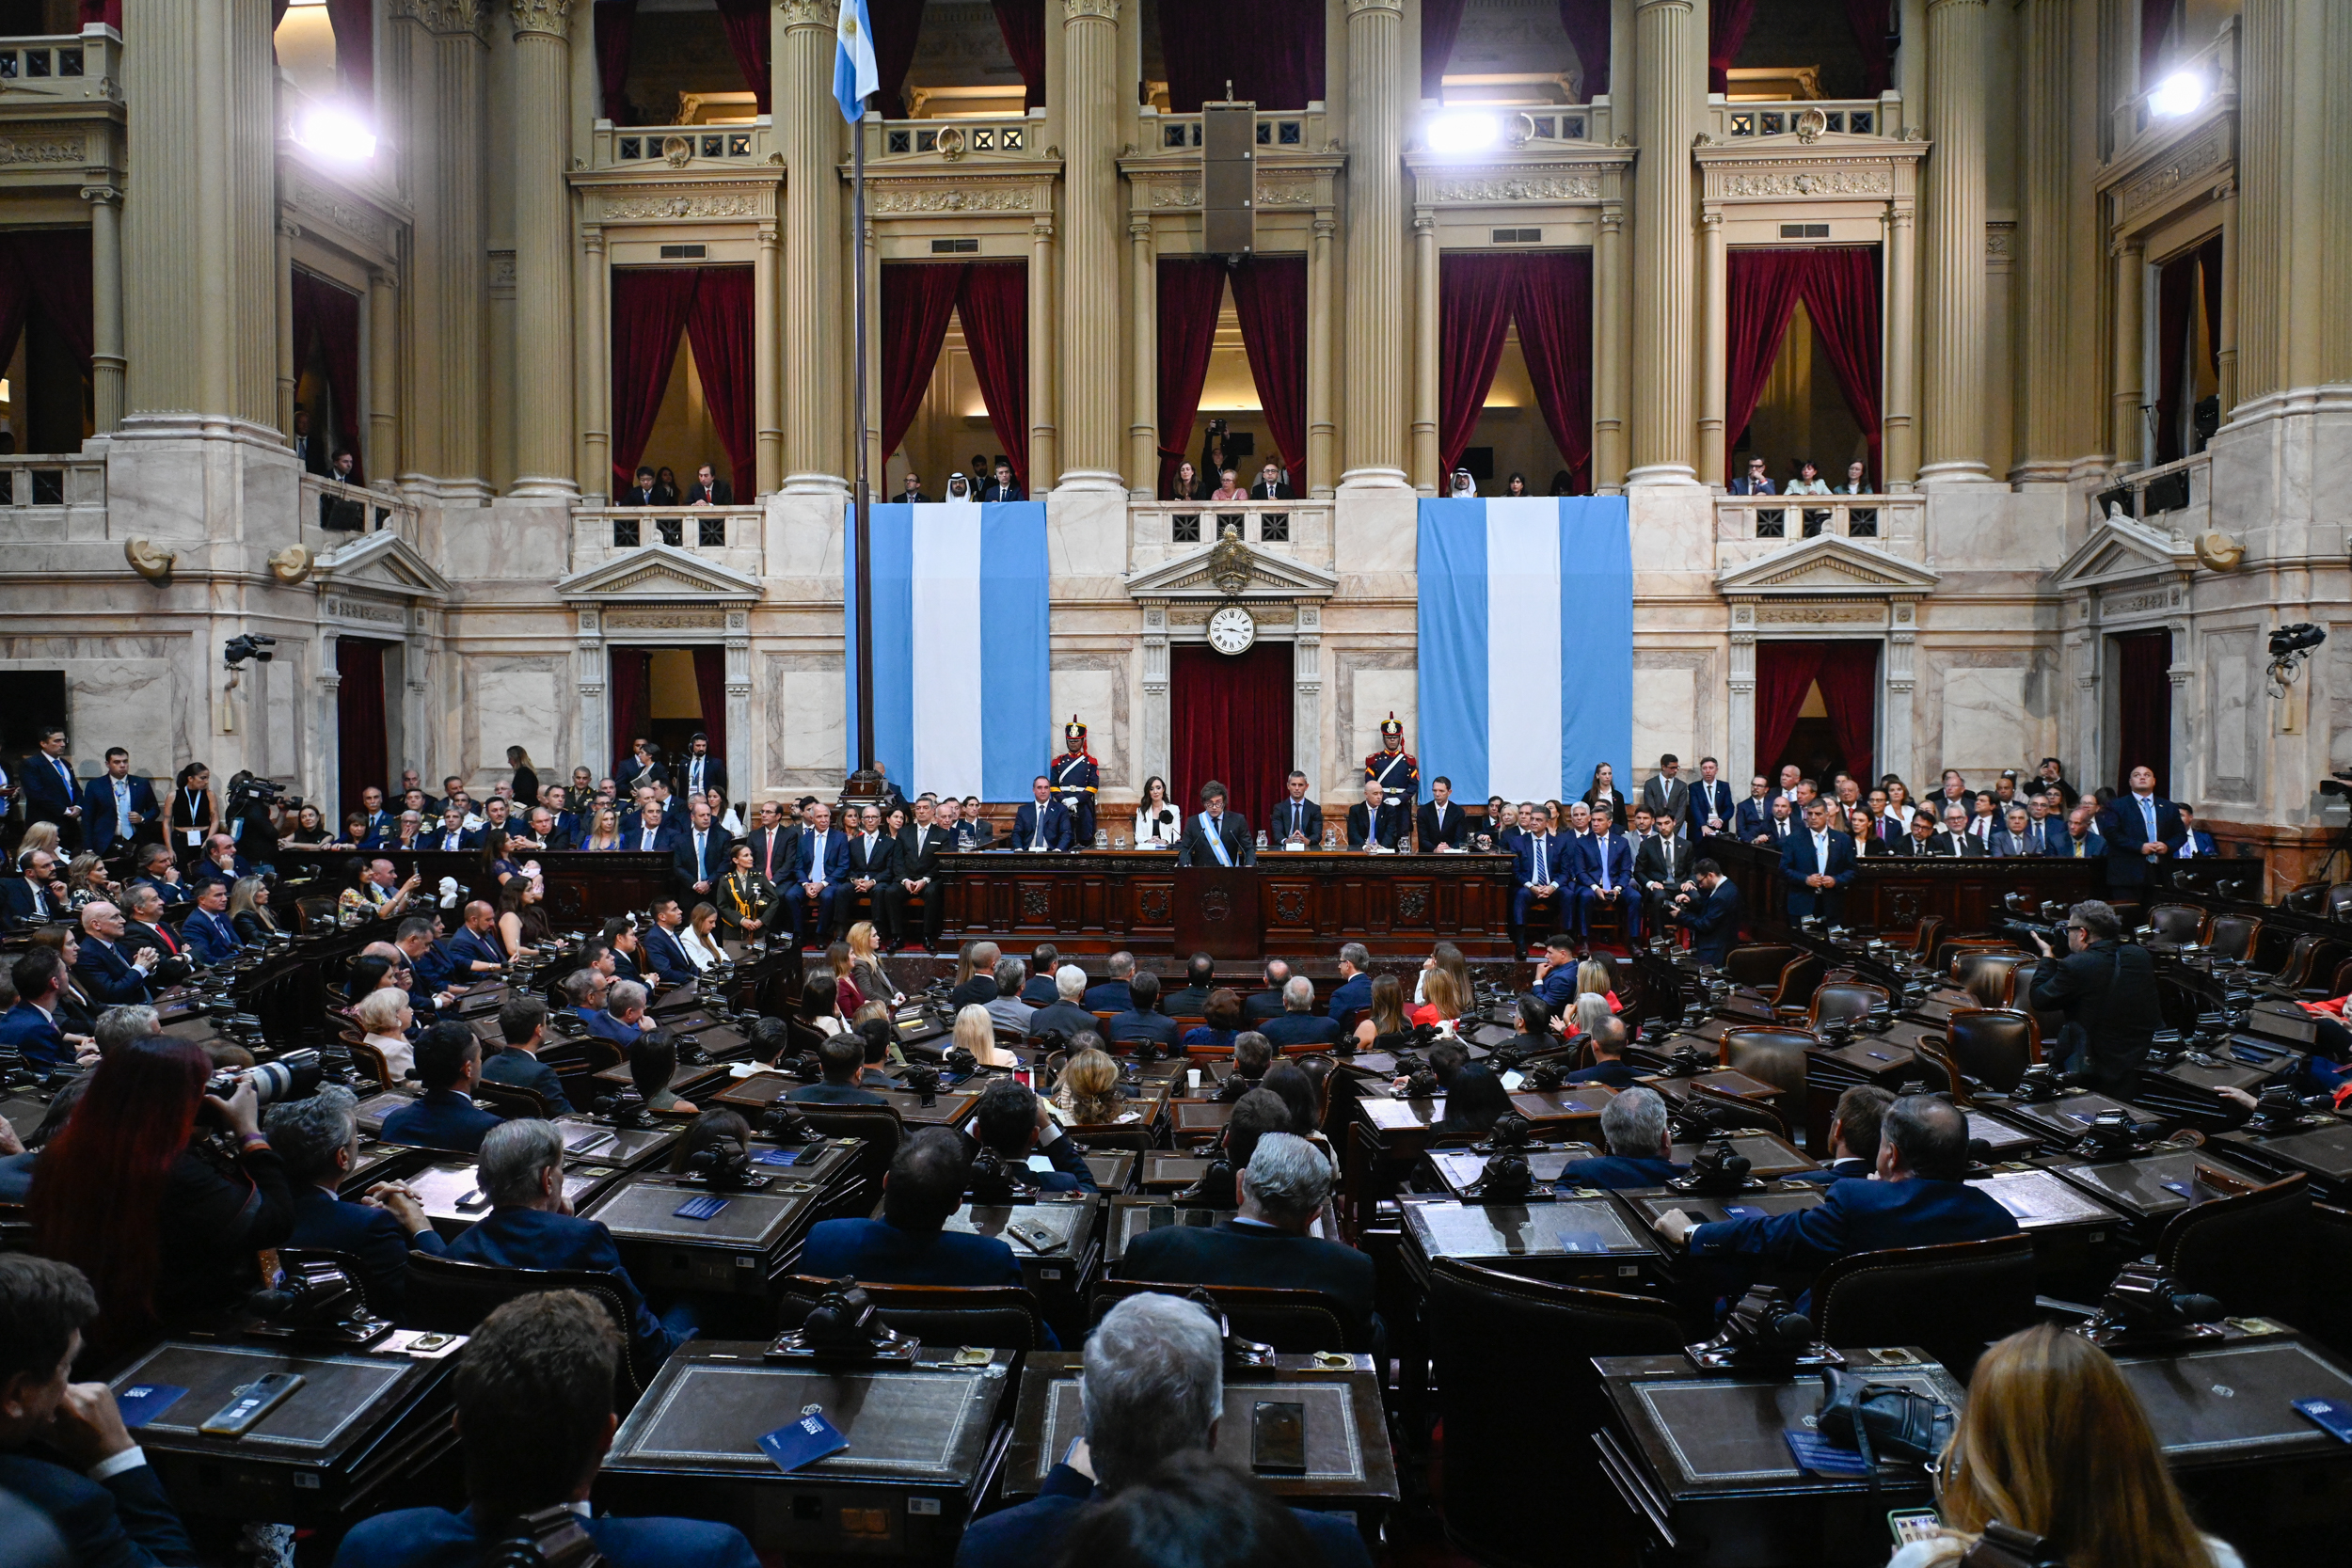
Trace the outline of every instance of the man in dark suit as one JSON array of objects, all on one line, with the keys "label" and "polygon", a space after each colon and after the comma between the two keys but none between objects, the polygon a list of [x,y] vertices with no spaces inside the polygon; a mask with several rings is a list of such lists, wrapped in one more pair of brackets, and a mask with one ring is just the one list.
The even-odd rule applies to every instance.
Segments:
[{"label": "man in dark suit", "polygon": [[647,1032],[644,1009],[650,994],[646,985],[637,980],[615,978],[606,981],[600,975],[601,990],[593,990],[579,1009],[590,1033],[622,1047],[626,1051]]},{"label": "man in dark suit", "polygon": [[2185,802],[2176,803],[2176,809],[2182,824],[2184,838],[2173,851],[2173,857],[2180,859],[2209,859],[2218,857],[2219,851],[2211,832],[2197,826],[2191,806]]},{"label": "man in dark suit", "polygon": [[1415,816],[1416,844],[1422,853],[1437,852],[1440,847],[1459,850],[1471,831],[1469,820],[1463,809],[1451,801],[1451,780],[1440,774],[1432,781],[1432,801],[1419,807]]},{"label": "man in dark suit", "polygon": [[653,923],[643,935],[646,961],[656,976],[667,985],[682,985],[694,980],[699,973],[686,953],[678,933],[685,922],[677,900],[664,895],[657,899],[652,908]]},{"label": "man in dark suit", "polygon": [[1825,1186],[1843,1180],[1867,1180],[1875,1172],[1883,1117],[1887,1107],[1893,1104],[1897,1096],[1878,1085],[1861,1084],[1847,1087],[1838,1098],[1827,1140],[1833,1159],[1818,1170],[1794,1174],[1787,1179]]},{"label": "man in dark suit", "polygon": [[56,857],[44,850],[24,851],[18,863],[18,874],[0,881],[0,911],[4,911],[9,929],[24,930],[64,916],[67,911],[67,895]]},{"label": "man in dark suit", "polygon": [[1914,840],[1908,847],[1913,857],[1934,858],[1984,858],[1990,854],[1990,847],[1969,829],[1969,817],[1956,804],[1944,807],[1942,829],[1920,839],[1915,826],[1926,815],[1915,818]]},{"label": "man in dark suit", "polygon": [[1159,1010],[1159,977],[1149,972],[1135,973],[1127,987],[1131,998],[1128,1009],[1115,1014],[1103,1027],[1106,1041],[1114,1045],[1147,1039],[1165,1052],[1173,1052],[1180,1043],[1180,1029],[1172,1017]]},{"label": "man in dark suit", "polygon": [[481,1080],[527,1089],[539,1094],[551,1112],[562,1112],[569,1103],[557,1070],[538,1059],[537,1053],[544,1042],[548,1013],[547,1006],[538,996],[511,993],[499,1009],[499,1024],[504,1048],[484,1061]]},{"label": "man in dark suit", "polygon": [[1806,808],[1804,831],[1789,835],[1781,859],[1781,877],[1788,883],[1788,914],[1792,924],[1814,914],[1835,923],[1842,912],[1843,890],[1854,878],[1857,863],[1852,836],[1831,827],[1828,801],[1817,798]]},{"label": "man in dark suit", "polygon": [[151,999],[150,976],[161,957],[150,957],[151,948],[133,954],[119,945],[128,925],[116,906],[101,901],[86,905],[81,914],[82,936],[78,942],[77,980],[97,1005],[107,1006],[139,1004]]},{"label": "man in dark suit", "polygon": [[1623,907],[1627,940],[1639,939],[1639,905],[1629,892],[1634,881],[1633,850],[1629,841],[1606,814],[1596,814],[1592,820],[1593,832],[1576,845],[1572,874],[1577,891],[1576,921],[1579,934],[1589,939],[1592,918],[1595,912]]},{"label": "man in dark suit", "polygon": [[507,958],[495,933],[496,912],[485,900],[472,900],[464,909],[461,927],[448,942],[448,951],[454,965],[456,977],[463,984],[502,973]]},{"label": "man in dark suit", "polygon": [[862,1085],[866,1053],[862,1037],[850,1032],[826,1037],[816,1049],[821,1076],[817,1084],[803,1084],[787,1092],[785,1099],[796,1103],[884,1105],[892,1103],[886,1095]]},{"label": "man in dark suit", "polygon": [[[790,870],[783,881],[781,904],[785,915],[784,927],[794,934],[797,946],[808,947],[834,929],[837,900],[848,879],[850,857],[847,835],[833,829],[831,808],[819,801],[808,807],[806,823],[794,847]],[[807,909],[812,902],[816,908],[813,921]]]},{"label": "man in dark suit", "polygon": [[1284,990],[1292,972],[1286,959],[1269,957],[1263,966],[1265,988],[1243,999],[1245,1018],[1249,1028],[1258,1030],[1267,1020],[1281,1016],[1285,1009]]},{"label": "man in dark suit", "polygon": [[2032,841],[2030,814],[2023,802],[2008,807],[2001,826],[1993,829],[1986,843],[1989,852],[1996,858],[2029,858],[2037,853]]},{"label": "man in dark suit", "polygon": [[180,874],[175,854],[169,846],[159,844],[150,846],[136,855],[140,870],[132,884],[152,886],[166,909],[187,902],[193,897],[193,889]]},{"label": "man in dark suit", "polygon": [[[1948,1102],[1926,1094],[1899,1099],[1883,1115],[1875,1180],[1843,1180],[1833,1183],[1820,1206],[1702,1225],[1678,1209],[1660,1214],[1655,1227],[1670,1243],[1688,1243],[1692,1258],[1737,1259],[1777,1271],[1814,1274],[1851,1254],[1988,1239],[2017,1233],[2017,1220],[1989,1195],[1966,1183],[1968,1129],[1964,1115]],[[1811,1312],[1810,1290],[1797,1302],[1798,1312]]]},{"label": "man in dark suit", "polygon": [[857,917],[860,900],[864,900],[885,945],[893,935],[883,893],[895,875],[897,842],[882,832],[882,815],[879,808],[871,804],[850,810],[858,816],[857,830],[849,840],[848,879],[836,898],[837,935],[845,935]]},{"label": "man in dark suit", "polygon": [[1372,977],[1368,971],[1370,954],[1362,942],[1350,942],[1343,944],[1337,961],[1340,982],[1329,998],[1327,1016],[1343,1025],[1354,1011],[1370,1008]]},{"label": "man in dark suit", "polygon": [[1259,478],[1250,488],[1249,499],[1256,500],[1284,500],[1296,499],[1295,492],[1282,478],[1282,470],[1276,462],[1269,460],[1263,466]]},{"label": "man in dark suit", "polygon": [[[1206,1454],[1222,1404],[1222,1343],[1217,1323],[1198,1306],[1175,1295],[1152,1292],[1127,1297],[1112,1307],[1086,1341],[1080,1405],[1086,1434],[1053,1465],[1033,1499],[971,1521],[957,1548],[956,1568],[1034,1568],[1062,1560],[1064,1540],[1091,1501],[1143,1482],[1162,1462],[1180,1454]],[[1340,1513],[1291,1510],[1314,1551],[1295,1568],[1371,1568],[1370,1555],[1353,1523]]]},{"label": "man in dark suit", "polygon": [[1692,888],[1693,857],[1690,840],[1675,832],[1675,823],[1661,820],[1658,830],[1641,844],[1635,854],[1635,879],[1641,888],[1645,925],[1654,929],[1668,905]]},{"label": "man in dark suit", "polygon": [[614,504],[623,507],[651,507],[662,504],[659,495],[656,473],[651,467],[642,467],[637,469],[631,485],[621,497],[617,498]]},{"label": "man in dark suit", "polygon": [[86,847],[103,854],[136,839],[144,829],[160,822],[160,812],[150,780],[130,774],[130,760],[127,751],[117,746],[104,753],[105,772],[83,786],[82,817]]},{"label": "man in dark suit", "polygon": [[38,946],[15,960],[11,975],[18,1000],[0,1019],[0,1045],[13,1049],[33,1071],[43,1074],[74,1065],[77,1052],[64,1035],[59,1022],[60,997],[67,980],[67,969],[57,949]]},{"label": "man in dark suit", "polygon": [[1773,798],[1764,775],[1758,774],[1751,778],[1749,797],[1737,803],[1732,815],[1733,830],[1743,842],[1755,843],[1772,834]]},{"label": "man in dark suit", "polygon": [[445,1246],[410,1189],[394,1181],[374,1184],[362,1201],[344,1201],[338,1195],[358,1156],[358,1132],[351,1091],[327,1085],[311,1097],[272,1106],[265,1120],[270,1145],[285,1164],[288,1181],[296,1190],[294,1228],[287,1245],[348,1254],[358,1262],[360,1283],[372,1312],[397,1323],[403,1322],[409,1251],[441,1255]]},{"label": "man in dark suit", "polygon": [[1014,502],[1024,499],[1022,489],[1015,480],[1009,462],[1000,459],[994,466],[993,475],[983,488],[979,499],[984,502]]},{"label": "man in dark suit", "polygon": [[469,1025],[440,1022],[424,1030],[415,1044],[415,1072],[426,1090],[417,1101],[389,1114],[382,1123],[380,1141],[471,1154],[480,1148],[486,1133],[501,1124],[498,1117],[475,1105],[469,1095],[480,1079],[481,1043]]},{"label": "man in dark suit", "polygon": [[212,879],[199,884],[196,894],[196,909],[187,915],[180,927],[180,937],[193,961],[199,967],[212,967],[235,958],[243,946],[226,914],[230,891],[228,883]]},{"label": "man in dark suit", "polygon": [[1177,1284],[1242,1285],[1321,1291],[1333,1299],[1355,1343],[1368,1343],[1374,1323],[1375,1267],[1371,1259],[1357,1249],[1311,1235],[1312,1225],[1329,1196],[1334,1179],[1329,1158],[1305,1139],[1280,1132],[1263,1135],[1237,1176],[1240,1212],[1212,1227],[1171,1227],[1137,1235],[1118,1266],[1120,1277]]},{"label": "man in dark suit", "polygon": [[1178,865],[1255,865],[1255,851],[1248,825],[1239,813],[1227,810],[1227,793],[1222,784],[1212,780],[1201,788],[1202,812],[1187,820],[1178,852]]},{"label": "man in dark suit", "polygon": [[731,484],[727,480],[716,478],[711,465],[706,463],[699,467],[695,480],[689,485],[684,499],[687,506],[728,506],[734,504]]},{"label": "man in dark suit", "polygon": [[1384,790],[1376,781],[1365,781],[1362,800],[1349,807],[1347,817],[1347,846],[1354,850],[1377,847],[1378,850],[1395,851],[1410,827],[1409,813],[1404,804],[1386,800]]},{"label": "man in dark suit", "polygon": [[672,767],[676,776],[678,792],[689,800],[707,800],[707,792],[714,788],[724,794],[728,788],[725,762],[711,752],[707,735],[697,731],[690,739],[687,753]]},{"label": "man in dark suit", "polygon": [[129,914],[119,946],[135,960],[142,952],[153,951],[157,956],[150,973],[157,984],[169,985],[185,978],[191,964],[183,952],[177,933],[163,922],[163,903],[152,886],[135,882],[124,894]]},{"label": "man in dark suit", "polygon": [[[2069,1027],[2051,1053],[2073,1048],[2072,1059],[2058,1061],[2062,1069],[2109,1095],[2127,1098],[2137,1088],[2140,1069],[2155,1030],[2165,1025],[2157,1002],[2153,960],[2145,946],[2122,942],[2122,924],[2110,904],[2090,899],[2072,907],[2066,924],[2066,955],[2057,961],[2037,964],[2030,1000],[2035,1012],[2062,1012]],[[2046,940],[2035,938],[2045,960],[2056,957]]]},{"label": "man in dark suit", "polygon": [[1661,755],[1658,772],[1644,784],[1640,802],[1650,810],[1658,832],[1661,833],[1687,833],[1687,819],[1690,808],[1690,790],[1688,783],[1680,778],[1678,758],[1673,752]]},{"label": "man in dark suit", "polygon": [[1315,1009],[1313,981],[1305,975],[1293,975],[1283,986],[1284,1012],[1266,1021],[1261,1029],[1274,1046],[1283,1049],[1306,1046],[1328,1046],[1339,1042],[1342,1032],[1340,1023]]},{"label": "man in dark suit", "polygon": [[[1563,1082],[1572,1085],[1597,1084],[1618,1092],[1637,1085],[1642,1070],[1623,1059],[1629,1034],[1623,1019],[1613,1016],[1601,1020],[1585,1037],[1594,1057],[1594,1065],[1567,1073]],[[1549,1043],[1537,1030],[1528,1027],[1533,1019],[1521,1024],[1523,1037],[1532,1039],[1539,1047]]]},{"label": "man in dark suit", "polygon": [[757,808],[756,825],[745,839],[754,851],[754,870],[771,884],[781,887],[789,880],[801,829],[787,820],[784,807],[776,801],[765,801]]},{"label": "man in dark suit", "polygon": [[726,872],[732,842],[727,833],[713,821],[707,800],[691,796],[687,827],[678,833],[673,848],[674,866],[679,884],[696,899],[707,900]]},{"label": "man in dark suit", "polygon": [[1083,1005],[1087,976],[1073,964],[1064,964],[1053,974],[1056,1000],[1037,1009],[1029,1022],[1029,1033],[1035,1037],[1057,1031],[1067,1038],[1082,1032],[1094,1030],[1096,1023],[1092,1010]]},{"label": "man in dark suit", "polygon": [[1285,846],[1295,843],[1310,848],[1321,846],[1324,816],[1319,805],[1308,798],[1309,781],[1304,771],[1293,770],[1286,776],[1285,798],[1274,807],[1268,826],[1271,842]]},{"label": "man in dark suit", "polygon": [[920,942],[927,953],[937,950],[946,897],[935,882],[939,857],[949,846],[948,834],[935,822],[933,806],[927,798],[914,802],[912,822],[900,832],[895,847],[891,878],[882,890],[885,927],[891,935],[891,947],[895,950],[916,939],[910,906],[918,895],[922,900]]},{"label": "man in dark suit", "polygon": [[[1188,957],[1184,986],[1163,998],[1161,1010],[1171,1017],[1196,1018],[1203,1016],[1208,996],[1216,989],[1215,960],[1206,953],[1195,953]],[[1341,962],[1346,964],[1351,947],[1362,953],[1361,944],[1351,943],[1342,948]],[[1359,1005],[1368,1006],[1369,981],[1367,977],[1363,990],[1366,1001]]]},{"label": "man in dark suit", "polygon": [[1712,756],[1701,759],[1699,780],[1692,787],[1688,824],[1703,836],[1735,831],[1736,805],[1730,784],[1718,777],[1719,762]]},{"label": "man in dark suit", "polygon": [[945,1222],[961,1207],[971,1160],[969,1143],[961,1132],[942,1126],[919,1129],[898,1146],[883,1184],[882,1217],[830,1219],[812,1227],[800,1259],[800,1271],[826,1278],[849,1277],[888,1284],[1021,1286],[1024,1277],[1010,1247],[999,1238],[947,1230]]},{"label": "man in dark suit", "polygon": [[1091,1012],[1123,1012],[1134,1006],[1130,982],[1136,976],[1133,953],[1122,950],[1111,954],[1105,961],[1108,978],[1089,988],[1083,995],[1082,1005]]},{"label": "man in dark suit", "polygon": [[1721,968],[1738,939],[1744,919],[1740,894],[1713,859],[1702,858],[1692,864],[1692,890],[1677,896],[1676,918],[1692,937],[1692,954],[1697,963]]},{"label": "man in dark suit", "polygon": [[51,725],[39,731],[37,752],[24,759],[18,774],[27,821],[49,821],[59,829],[61,847],[71,850],[83,846],[81,789],[67,753],[65,731]]},{"label": "man in dark suit", "polygon": [[2186,834],[2177,805],[2156,795],[2153,771],[2145,766],[2135,766],[2130,772],[2128,792],[2116,798],[2100,816],[2096,827],[2106,845],[2109,889],[2140,888],[2147,884],[2151,868],[2176,854]]},{"label": "man in dark suit", "polygon": [[[1101,1190],[1078,1148],[1048,1113],[1045,1102],[1028,1087],[1006,1075],[990,1079],[974,1111],[970,1127],[980,1147],[998,1155],[1014,1185],[1044,1193],[1094,1192]],[[1029,1165],[1033,1151],[1044,1155],[1053,1168],[1041,1172]]]},{"label": "man in dark suit", "polygon": [[667,820],[663,808],[649,798],[641,808],[635,820],[624,818],[621,824],[621,848],[634,852],[675,855],[677,832]]},{"label": "man in dark suit", "polygon": [[1610,1190],[1658,1187],[1687,1168],[1673,1162],[1665,1102],[1653,1089],[1636,1085],[1618,1091],[1602,1110],[1601,1130],[1610,1152],[1605,1156],[1568,1163],[1553,1184],[1556,1191],[1594,1188]]},{"label": "man in dark suit", "polygon": [[1033,800],[1022,804],[1017,812],[1014,829],[1006,845],[1016,851],[1066,850],[1072,847],[1073,828],[1068,809],[1052,793],[1050,780],[1043,774],[1033,778]]},{"label": "man in dark suit", "polygon": [[[464,1492],[473,1506],[464,1513],[423,1507],[376,1513],[353,1527],[337,1552],[338,1568],[448,1568],[483,1560],[491,1543],[476,1533],[483,1519],[510,1520],[568,1504],[585,1510],[614,1421],[609,1398],[620,1365],[620,1342],[602,1307],[580,1291],[531,1294],[500,1306],[474,1332],[453,1381],[464,1458]],[[609,1568],[757,1568],[758,1560],[740,1532],[729,1526],[687,1518],[583,1516],[578,1524]],[[574,1227],[603,1227],[552,1214]]]},{"label": "man in dark suit", "polygon": [[[93,1568],[194,1568],[200,1560],[157,1477],[125,1426],[111,1388],[103,1382],[69,1384],[70,1370],[82,1347],[82,1329],[99,1315],[96,1296],[83,1274],[72,1265],[19,1252],[0,1255],[0,1493],[11,1494],[53,1528],[67,1555],[48,1560]],[[29,1561],[39,1555],[36,1543],[18,1540]]]},{"label": "man in dark suit", "polygon": [[480,831],[468,829],[465,824],[466,811],[464,803],[453,803],[443,808],[441,823],[425,836],[425,847],[447,852],[458,852],[479,848],[481,844]]},{"label": "man in dark suit", "polygon": [[1759,456],[1751,456],[1747,461],[1745,474],[1730,481],[1726,487],[1726,493],[1734,495],[1770,496],[1775,494],[1774,483],[1768,477],[1765,459]]}]

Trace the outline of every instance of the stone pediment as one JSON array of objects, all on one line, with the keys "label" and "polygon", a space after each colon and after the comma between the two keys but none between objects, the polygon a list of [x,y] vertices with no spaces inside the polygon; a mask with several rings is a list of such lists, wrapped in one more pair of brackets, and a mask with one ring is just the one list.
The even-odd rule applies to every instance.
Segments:
[{"label": "stone pediment", "polygon": [[2048,583],[2055,589],[2080,588],[2176,576],[2186,578],[2197,564],[2194,551],[2186,543],[2138,519],[2111,515],[2096,523],[2084,542],[2052,572]]},{"label": "stone pediment", "polygon": [[314,562],[313,578],[323,587],[330,586],[339,591],[370,593],[444,603],[452,593],[449,581],[416,549],[396,532],[385,528],[320,558]]},{"label": "stone pediment", "polygon": [[1338,576],[1295,560],[1261,550],[1238,539],[1223,540],[1132,576],[1125,586],[1136,599],[1222,599],[1229,598],[1279,600],[1330,597],[1336,591]]},{"label": "stone pediment", "polygon": [[567,602],[627,603],[755,603],[763,594],[759,581],[675,546],[656,543],[619,555],[557,581],[557,594]]},{"label": "stone pediment", "polygon": [[1827,533],[1717,575],[1716,591],[1726,596],[1914,595],[1931,593],[1940,582],[1940,574],[1892,555]]}]

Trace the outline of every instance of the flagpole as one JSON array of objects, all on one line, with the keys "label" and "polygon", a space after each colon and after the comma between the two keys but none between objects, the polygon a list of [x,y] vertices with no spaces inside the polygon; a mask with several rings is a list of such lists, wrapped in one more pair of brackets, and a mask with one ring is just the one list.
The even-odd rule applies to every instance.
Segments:
[{"label": "flagpole", "polygon": [[856,567],[854,587],[857,633],[857,757],[860,771],[871,770],[875,766],[874,699],[868,449],[867,336],[864,110],[865,101],[860,98],[861,118],[851,125],[853,144],[853,226],[855,353],[855,415],[856,441],[853,523]]}]

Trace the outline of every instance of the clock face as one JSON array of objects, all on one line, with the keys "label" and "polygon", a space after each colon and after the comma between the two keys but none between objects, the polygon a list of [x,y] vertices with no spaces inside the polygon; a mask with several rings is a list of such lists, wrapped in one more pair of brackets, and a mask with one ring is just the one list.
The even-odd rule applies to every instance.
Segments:
[{"label": "clock face", "polygon": [[1255,621],[1245,608],[1230,605],[1216,610],[1207,624],[1207,638],[1211,646],[1227,656],[1237,655],[1250,647],[1255,638]]}]

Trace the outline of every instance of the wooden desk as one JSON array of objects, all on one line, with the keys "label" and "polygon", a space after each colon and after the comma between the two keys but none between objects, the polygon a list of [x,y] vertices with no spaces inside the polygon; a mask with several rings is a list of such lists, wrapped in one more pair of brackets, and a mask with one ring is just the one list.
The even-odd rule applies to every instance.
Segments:
[{"label": "wooden desk", "polygon": [[[599,927],[608,914],[646,908],[654,897],[672,892],[676,884],[675,863],[669,855],[624,851],[522,851],[519,859],[538,862],[542,871],[548,922],[558,930]],[[392,863],[397,882],[414,873],[421,877],[421,896],[429,894],[445,876],[478,897],[494,898],[495,885],[486,861],[480,851],[405,850],[388,849],[352,852],[367,860],[385,859]]]},{"label": "wooden desk", "polygon": [[[1991,930],[2009,916],[2002,901],[2010,893],[2069,904],[2106,895],[2106,862],[2050,858],[1967,858],[1865,857],[1846,891],[1839,924],[1889,936],[1910,936],[1926,915],[1942,915],[1947,933],[1966,933]],[[1787,899],[1790,885],[1779,876],[1779,856],[1762,847],[1719,839],[1709,840],[1710,850],[1741,893],[1752,934],[1788,932]]]},{"label": "wooden desk", "polygon": [[[1170,851],[1086,851],[1067,854],[1006,851],[943,854],[938,865],[946,904],[944,940],[993,940],[1022,952],[1046,940],[1072,957],[1125,949],[1149,959],[1192,952],[1183,940],[1218,927],[1231,939],[1234,956],[1253,958],[1267,951],[1321,952],[1342,940],[1362,941],[1375,956],[1421,958],[1438,940],[1454,941],[1470,959],[1508,960],[1512,859],[1501,854],[1366,855],[1360,852],[1267,851],[1246,876],[1258,902],[1254,922],[1236,905],[1235,874],[1220,867],[1178,867]],[[1210,921],[1221,896],[1225,914]]]}]

